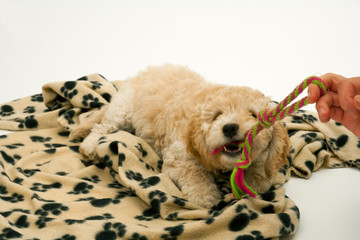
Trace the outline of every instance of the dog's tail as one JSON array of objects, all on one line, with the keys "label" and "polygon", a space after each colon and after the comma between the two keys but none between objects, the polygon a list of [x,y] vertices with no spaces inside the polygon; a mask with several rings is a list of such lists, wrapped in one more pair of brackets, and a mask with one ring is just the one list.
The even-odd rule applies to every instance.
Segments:
[{"label": "dog's tail", "polygon": [[69,140],[72,141],[81,140],[85,138],[90,132],[94,125],[100,123],[108,107],[109,106],[104,106],[99,110],[95,111],[79,125],[76,129],[72,130],[69,136]]}]

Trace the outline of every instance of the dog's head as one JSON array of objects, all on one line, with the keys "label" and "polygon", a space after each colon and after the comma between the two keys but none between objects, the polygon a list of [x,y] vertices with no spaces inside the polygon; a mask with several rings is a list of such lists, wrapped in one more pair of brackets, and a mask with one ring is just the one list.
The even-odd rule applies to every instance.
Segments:
[{"label": "dog's head", "polygon": [[[188,149],[208,170],[212,171],[223,170],[223,171],[232,170],[235,166],[236,161],[240,158],[243,149],[239,147],[239,142],[244,140],[246,132],[257,123],[257,114],[261,109],[273,107],[270,99],[259,91],[246,87],[220,87],[215,91],[210,92],[206,97],[204,103],[200,104],[197,108],[189,126],[188,133]],[[267,159],[278,159],[282,161],[286,158],[286,153],[288,149],[288,137],[284,128],[280,122],[272,127],[262,130],[255,139],[253,147],[250,156],[252,161],[256,161],[257,156],[262,154],[265,150],[270,150],[267,155]],[[218,149],[222,150],[216,154],[212,155],[213,151]],[[275,140],[277,144],[272,144]]]}]

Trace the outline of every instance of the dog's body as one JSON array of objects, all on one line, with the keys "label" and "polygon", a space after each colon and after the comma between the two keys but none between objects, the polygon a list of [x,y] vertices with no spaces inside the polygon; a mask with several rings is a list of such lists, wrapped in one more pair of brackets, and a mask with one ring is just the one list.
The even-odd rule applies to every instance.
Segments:
[{"label": "dog's body", "polygon": [[[215,183],[211,172],[232,170],[241,153],[236,141],[243,140],[245,132],[256,123],[256,115],[262,108],[271,106],[271,101],[260,92],[246,87],[233,87],[205,82],[199,75],[183,67],[170,65],[165,65],[161,67],[149,67],[147,71],[125,81],[119,90],[114,96],[99,124],[95,124],[90,133],[80,146],[81,153],[91,159],[96,158],[95,147],[99,138],[115,130],[121,129],[132,131],[150,144],[164,161],[162,171],[170,177],[179,187],[189,200],[194,202],[201,206],[209,208],[221,199],[221,195]],[[286,163],[286,155],[288,148],[288,139],[286,131],[281,124],[277,123],[273,127],[263,130],[255,140],[251,154],[252,164],[245,174],[245,180],[255,191],[262,192],[267,191],[270,187],[274,176],[281,166]],[[211,155],[214,150],[223,147],[222,153]]]}]

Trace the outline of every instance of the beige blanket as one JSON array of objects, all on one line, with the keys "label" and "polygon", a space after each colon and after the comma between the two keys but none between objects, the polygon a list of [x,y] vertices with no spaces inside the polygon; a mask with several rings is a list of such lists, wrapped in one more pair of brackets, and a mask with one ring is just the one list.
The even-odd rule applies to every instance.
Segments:
[{"label": "beige blanket", "polygon": [[88,164],[79,153],[79,142],[69,142],[69,132],[76,128],[85,117],[108,103],[113,95],[121,85],[121,81],[109,82],[99,75],[95,74],[73,81],[49,83],[44,86],[42,93],[0,105],[0,129],[19,131],[0,137],[0,239],[59,239],[63,240],[86,239],[126,239],[139,240],[162,239],[166,240],[197,239],[234,239],[239,240],[258,239],[277,239],[282,236],[296,233],[299,221],[299,210],[291,199],[287,197],[281,185],[290,177],[291,171],[299,176],[307,178],[322,165],[329,167],[359,167],[360,145],[359,139],[350,133],[342,126],[333,122],[326,124],[319,123],[314,113],[300,111],[284,121],[291,137],[292,144],[288,158],[292,167],[280,171],[277,185],[254,199],[247,196],[240,200],[232,200],[228,176],[218,177],[218,185],[226,197],[216,206],[211,209],[203,209],[184,199],[181,192],[168,177],[161,172],[162,161],[145,141],[129,133],[118,131],[105,136],[96,148],[102,162],[95,165]]}]

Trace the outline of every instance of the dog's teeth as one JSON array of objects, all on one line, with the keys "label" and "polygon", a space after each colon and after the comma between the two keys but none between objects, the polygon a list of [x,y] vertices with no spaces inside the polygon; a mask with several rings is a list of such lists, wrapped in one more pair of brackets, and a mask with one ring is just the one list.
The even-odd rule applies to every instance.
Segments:
[{"label": "dog's teeth", "polygon": [[226,152],[236,152],[242,150],[240,148],[232,146],[229,150],[228,146],[225,146],[224,149]]}]

